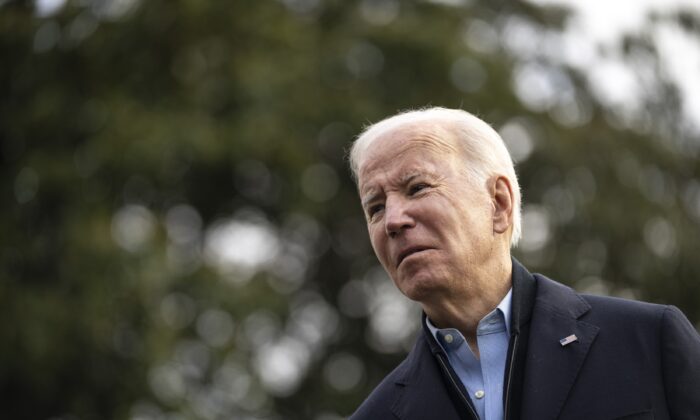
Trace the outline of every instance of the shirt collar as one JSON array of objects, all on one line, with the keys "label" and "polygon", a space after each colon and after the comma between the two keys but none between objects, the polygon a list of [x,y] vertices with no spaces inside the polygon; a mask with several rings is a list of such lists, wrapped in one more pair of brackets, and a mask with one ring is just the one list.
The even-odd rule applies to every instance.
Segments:
[{"label": "shirt collar", "polygon": [[[512,287],[505,296],[497,306],[496,310],[500,310],[503,315],[505,321],[506,331],[509,337],[510,336],[511,312],[512,291]],[[441,341],[438,336],[439,329],[432,323],[430,319],[426,315],[425,320],[426,324],[435,339],[440,343]]]}]

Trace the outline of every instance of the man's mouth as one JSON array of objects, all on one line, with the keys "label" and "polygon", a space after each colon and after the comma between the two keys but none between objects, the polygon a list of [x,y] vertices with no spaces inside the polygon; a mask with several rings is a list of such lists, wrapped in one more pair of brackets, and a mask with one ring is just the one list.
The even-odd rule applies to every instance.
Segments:
[{"label": "man's mouth", "polygon": [[416,247],[411,247],[406,249],[401,252],[400,253],[397,260],[397,267],[401,264],[404,259],[414,254],[430,249],[430,248],[422,246],[414,246]]}]

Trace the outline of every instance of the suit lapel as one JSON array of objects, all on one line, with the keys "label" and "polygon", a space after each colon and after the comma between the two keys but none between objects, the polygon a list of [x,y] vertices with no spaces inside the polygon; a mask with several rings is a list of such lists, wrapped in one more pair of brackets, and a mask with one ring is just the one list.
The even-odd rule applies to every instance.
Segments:
[{"label": "suit lapel", "polygon": [[[569,288],[554,282],[542,276],[536,275],[538,284],[536,300],[531,322],[528,352],[525,368],[522,408],[523,418],[531,418],[541,420],[556,419],[562,409],[589,350],[598,332],[599,327],[577,320],[591,308],[584,300]],[[560,340],[573,334],[576,340],[564,346],[560,345]]]}]

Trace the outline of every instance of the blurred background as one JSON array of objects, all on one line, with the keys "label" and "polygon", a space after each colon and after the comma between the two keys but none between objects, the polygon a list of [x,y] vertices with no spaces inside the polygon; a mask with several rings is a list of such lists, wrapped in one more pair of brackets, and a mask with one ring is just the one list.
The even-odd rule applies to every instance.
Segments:
[{"label": "blurred background", "polygon": [[347,416],[411,346],[420,309],[395,291],[374,257],[344,155],[354,136],[367,124],[404,109],[433,105],[464,108],[481,116],[501,133],[515,158],[524,194],[524,239],[514,254],[527,266],[583,291],[678,305],[696,326],[700,325],[700,98],[700,7],[685,1],[588,1],[575,5],[553,0],[531,2],[459,0],[266,0],[208,1],[186,0],[0,0],[0,391],[3,419],[339,419]]}]

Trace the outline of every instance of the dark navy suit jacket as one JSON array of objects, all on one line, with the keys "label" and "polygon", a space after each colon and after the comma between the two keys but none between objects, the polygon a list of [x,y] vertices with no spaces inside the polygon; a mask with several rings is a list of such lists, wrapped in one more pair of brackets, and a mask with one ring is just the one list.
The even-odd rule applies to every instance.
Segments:
[{"label": "dark navy suit jacket", "polygon": [[[700,419],[700,336],[682,313],[674,307],[607,297],[581,295],[567,287],[538,274],[531,274],[513,259],[513,304],[511,324],[511,348],[513,355],[507,363],[506,376],[510,375],[511,387],[504,394],[504,400],[508,400],[508,418],[530,420],[571,419],[589,420],[608,419]],[[406,359],[382,381],[350,419],[430,419],[443,420],[476,418],[465,399],[463,387],[449,366],[445,366],[446,356],[425,327]],[[560,339],[575,334],[577,340],[564,346],[560,345]],[[520,341],[514,346],[514,337],[519,334]]]}]

